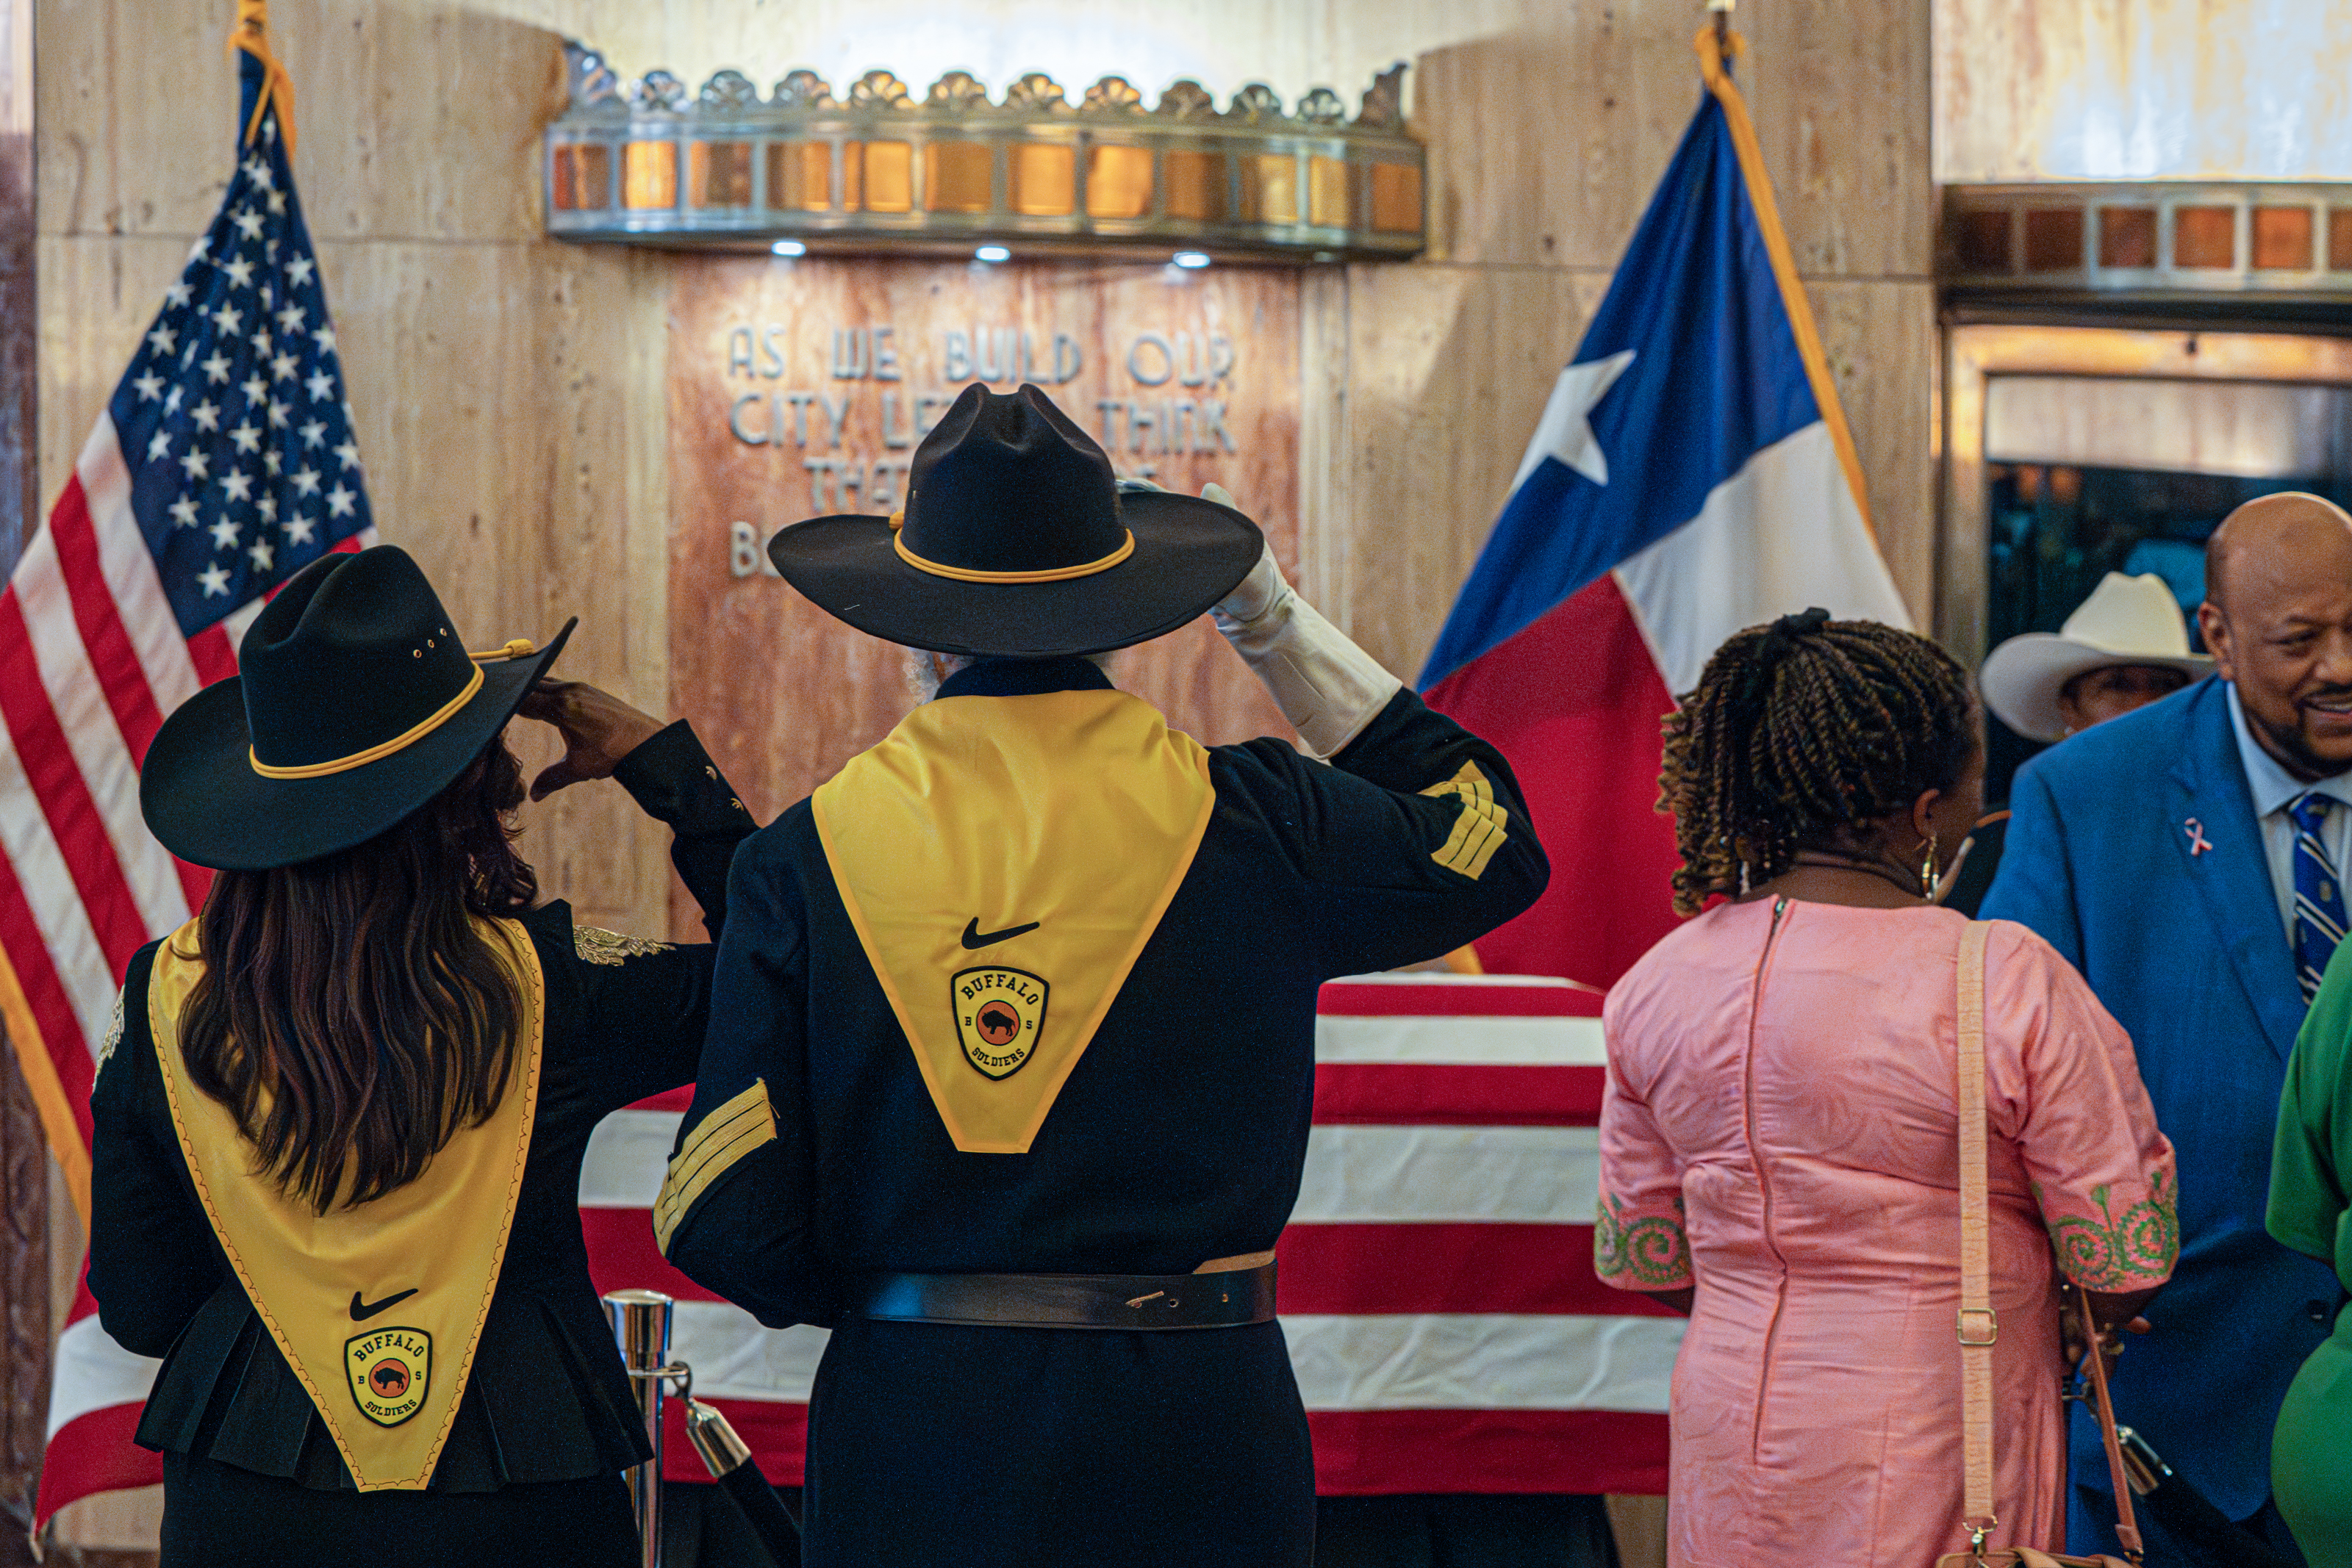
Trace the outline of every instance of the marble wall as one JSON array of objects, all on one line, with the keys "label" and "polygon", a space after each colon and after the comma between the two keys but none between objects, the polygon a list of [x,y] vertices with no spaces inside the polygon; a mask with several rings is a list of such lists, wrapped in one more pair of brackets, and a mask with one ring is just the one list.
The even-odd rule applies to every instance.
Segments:
[{"label": "marble wall", "polygon": [[2177,178],[2352,181],[2352,7],[2322,0],[1935,0],[1935,172],[1947,183]]},{"label": "marble wall", "polygon": [[[12,1058],[0,1062],[0,1508],[17,1511],[28,1501],[37,1478],[43,1443],[51,1333],[48,1237],[44,1224],[51,1162],[30,1094]],[[37,508],[32,424],[36,401],[31,27],[30,0],[0,0],[0,565],[15,560],[18,531]],[[0,1541],[0,1563],[12,1568],[27,1555],[16,1542]]]},{"label": "marble wall", "polygon": [[[736,550],[803,517],[838,511],[887,513],[904,502],[906,444],[940,415],[973,368],[1010,392],[1023,359],[1062,409],[1108,447],[1120,470],[1190,494],[1213,479],[1243,499],[1288,570],[1297,570],[1298,274],[1290,268],[1223,267],[1194,274],[1169,267],[837,260],[794,262],[701,256],[678,258],[671,294],[669,398],[673,512],[669,589],[675,698],[746,799],[780,806],[796,800],[895,726],[912,702],[900,649],[845,627]],[[1287,731],[1278,710],[1205,622],[1118,655],[1119,684],[1159,704],[1173,724],[1211,744]],[[871,371],[876,340],[887,344],[895,381],[831,376],[835,354]]]}]

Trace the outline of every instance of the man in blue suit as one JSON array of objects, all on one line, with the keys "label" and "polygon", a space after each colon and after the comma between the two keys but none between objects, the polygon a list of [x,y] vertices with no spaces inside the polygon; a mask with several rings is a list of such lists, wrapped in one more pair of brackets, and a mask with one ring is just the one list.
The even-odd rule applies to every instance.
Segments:
[{"label": "man in blue suit", "polygon": [[[2241,506],[2211,537],[2200,623],[2218,674],[2161,702],[2100,725],[2033,758],[2016,777],[2006,855],[1981,914],[2030,925],[2075,964],[2131,1037],[2159,1123],[2179,1151],[2181,1253],[2174,1277],[2147,1312],[2154,1333],[2129,1344],[2113,1386],[2117,1415],[2225,1512],[2298,1561],[2269,1497],[2271,1433],[2289,1381],[2328,1331],[2342,1295],[2328,1268],[2273,1243],[2263,1228],[2270,1154],[2284,1065],[2319,976],[2346,927],[2343,870],[2352,831],[2352,517],[2319,497],[2276,494]],[[2114,1507],[2094,1425],[2078,1415],[2073,1425],[2071,1540],[2076,1551],[2114,1550]],[[2153,1559],[2179,1563],[2202,1559],[2141,1513]]]}]

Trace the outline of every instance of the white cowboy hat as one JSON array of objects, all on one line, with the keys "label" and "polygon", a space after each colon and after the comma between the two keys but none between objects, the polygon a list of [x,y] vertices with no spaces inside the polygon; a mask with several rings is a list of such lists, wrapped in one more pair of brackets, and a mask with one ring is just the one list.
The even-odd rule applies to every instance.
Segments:
[{"label": "white cowboy hat", "polygon": [[2163,579],[2152,573],[2131,577],[2110,570],[2091,596],[2065,620],[2059,633],[2030,632],[2010,638],[1994,649],[1982,668],[1979,684],[1984,702],[2010,728],[2033,740],[2055,742],[2069,732],[2058,702],[2064,685],[2080,674],[2114,665],[2133,665],[2179,669],[2194,680],[2212,671],[2213,660],[2190,653],[2185,622],[2176,598]]}]

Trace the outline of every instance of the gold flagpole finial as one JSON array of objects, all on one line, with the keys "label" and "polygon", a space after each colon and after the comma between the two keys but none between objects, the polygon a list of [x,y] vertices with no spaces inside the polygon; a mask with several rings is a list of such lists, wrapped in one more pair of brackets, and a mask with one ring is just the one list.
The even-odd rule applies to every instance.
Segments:
[{"label": "gold flagpole finial", "polygon": [[1712,15],[1712,23],[1718,57],[1724,57],[1733,52],[1729,40],[1729,18],[1737,0],[1708,0],[1707,9]]},{"label": "gold flagpole finial", "polygon": [[1715,89],[1728,67],[1745,50],[1745,39],[1730,28],[1730,16],[1736,0],[1708,0],[1709,24],[1701,29],[1695,41],[1701,61],[1702,73],[1710,89]]},{"label": "gold flagpole finial", "polygon": [[271,49],[268,33],[268,0],[237,0],[237,20],[226,51],[232,59],[239,50],[253,55],[264,68],[265,79],[251,119],[244,133],[244,144],[250,146],[258,135],[264,113],[274,102],[289,158],[295,151],[294,89],[291,78]]}]

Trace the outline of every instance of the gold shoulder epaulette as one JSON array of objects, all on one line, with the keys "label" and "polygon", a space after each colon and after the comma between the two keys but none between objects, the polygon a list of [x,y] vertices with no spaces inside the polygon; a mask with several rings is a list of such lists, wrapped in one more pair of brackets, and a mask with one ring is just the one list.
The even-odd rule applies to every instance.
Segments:
[{"label": "gold shoulder epaulette", "polygon": [[583,961],[602,966],[620,966],[627,957],[646,956],[668,950],[673,945],[650,939],[625,936],[594,926],[574,925],[575,954]]},{"label": "gold shoulder epaulette", "polygon": [[125,1030],[125,1007],[123,992],[118,989],[109,1027],[98,1054],[94,1072],[101,1071],[119,1046]]}]

